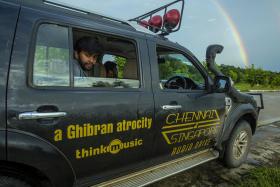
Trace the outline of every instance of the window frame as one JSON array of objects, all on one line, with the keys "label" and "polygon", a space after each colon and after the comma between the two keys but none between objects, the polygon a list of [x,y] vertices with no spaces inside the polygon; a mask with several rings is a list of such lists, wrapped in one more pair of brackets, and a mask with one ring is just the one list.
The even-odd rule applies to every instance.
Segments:
[{"label": "window frame", "polygon": [[[110,32],[103,30],[99,30],[95,28],[82,26],[83,25],[77,25],[69,23],[51,20],[41,19],[36,22],[32,31],[31,41],[28,56],[28,62],[27,73],[28,71],[27,84],[28,86],[34,89],[43,90],[51,90],[86,91],[101,91],[124,92],[135,92],[144,91],[145,88],[142,69],[142,63],[140,55],[140,47],[137,39],[133,39],[129,37],[118,34],[114,32]],[[137,72],[139,83],[139,88],[123,88],[101,87],[74,87],[73,64],[73,54],[74,50],[73,41],[73,29],[80,30],[90,33],[92,33],[106,37],[112,37],[117,38],[131,42],[134,45],[135,49],[137,68]],[[33,84],[33,70],[35,54],[36,50],[37,38],[40,26],[44,24],[51,24],[67,28],[68,30],[69,57],[70,85],[68,86],[40,86]]]},{"label": "window frame", "polygon": [[[71,77],[72,69],[70,62],[71,58],[71,46],[73,42],[71,42],[70,37],[70,28],[67,24],[50,20],[41,19],[36,22],[32,31],[32,35],[31,42],[28,55],[28,78],[27,85],[32,88],[34,89],[43,90],[67,90],[71,89]],[[40,26],[45,24],[50,24],[59,26],[64,27],[68,30],[68,34],[69,54],[69,86],[40,86],[33,84],[33,71],[35,55],[36,50],[37,38],[39,31]]]},{"label": "window frame", "polygon": [[[137,41],[129,38],[114,34],[102,31],[103,32],[97,31],[95,31],[83,28],[77,27],[72,26],[70,29],[71,30],[72,44],[73,42],[73,30],[79,30],[83,32],[89,33],[93,33],[100,36],[105,37],[111,37],[127,41],[134,45],[136,57],[137,73],[139,83],[139,87],[137,88],[124,88],[104,87],[74,87],[74,79],[71,80],[72,81],[73,80],[73,88],[97,90],[139,90],[143,90],[144,89],[142,69],[142,65],[140,55],[140,50],[139,45]],[[70,49],[70,53],[74,53],[73,44],[72,45]],[[120,56],[112,53],[108,53],[108,52],[104,54],[111,54],[111,55]],[[71,65],[72,67],[73,61],[74,59],[72,58],[69,60],[72,62]],[[102,56],[103,58],[104,53],[103,52]],[[127,59],[128,58],[124,57],[125,58]],[[73,69],[72,72],[73,74]]]},{"label": "window frame", "polygon": [[174,51],[175,52],[182,55],[198,70],[203,78],[204,78],[205,84],[205,85],[204,89],[199,90],[198,88],[197,90],[191,89],[170,89],[164,88],[166,89],[161,89],[159,85],[160,81],[159,72],[160,71],[158,62],[156,63],[156,67],[158,75],[157,80],[158,78],[158,89],[162,92],[168,92],[187,93],[192,93],[199,92],[199,93],[203,92],[207,92],[208,78],[208,76],[199,64],[197,64],[196,60],[189,54],[185,51],[177,48],[164,45],[156,43],[155,47],[156,57],[158,56],[158,48],[162,48]]}]

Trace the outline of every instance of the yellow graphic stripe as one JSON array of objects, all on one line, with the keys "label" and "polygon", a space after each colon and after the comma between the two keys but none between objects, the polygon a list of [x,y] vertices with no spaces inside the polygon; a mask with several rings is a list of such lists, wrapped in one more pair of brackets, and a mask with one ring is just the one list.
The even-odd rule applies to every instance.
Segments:
[{"label": "yellow graphic stripe", "polygon": [[[162,131],[162,134],[164,138],[168,144],[172,144],[171,143],[167,135],[167,134],[177,132],[185,131],[190,130],[195,128],[193,127],[188,127],[190,128],[176,129],[177,130]],[[215,126],[221,123],[218,122],[216,123],[206,125],[198,126],[198,128],[204,127]]]},{"label": "yellow graphic stripe", "polygon": [[166,133],[164,132],[162,132],[162,134],[164,138],[168,144],[172,144],[171,143]]},{"label": "yellow graphic stripe", "polygon": [[163,126],[162,129],[167,129],[171,128],[182,127],[196,124],[198,122],[190,122],[192,123],[180,124],[165,126]]},{"label": "yellow graphic stripe", "polygon": [[204,121],[196,122],[188,123],[184,124],[180,124],[167,126],[162,127],[162,129],[166,129],[179,127],[183,127],[196,124],[200,124],[204,123],[213,122],[220,121],[219,116],[218,119]]},{"label": "yellow graphic stripe", "polygon": [[218,120],[220,120],[217,110],[215,110],[216,116]]},{"label": "yellow graphic stripe", "polygon": [[204,125],[199,126],[199,128],[204,127],[206,127],[213,126],[221,124],[219,122],[217,123]]},{"label": "yellow graphic stripe", "polygon": [[[170,133],[184,131],[194,129],[194,127],[190,127],[188,128],[178,129],[166,131],[163,131],[163,133]],[[206,126],[217,126],[215,125],[219,124],[219,121],[218,123],[209,124]],[[204,126],[198,126],[198,128],[202,127]]]}]

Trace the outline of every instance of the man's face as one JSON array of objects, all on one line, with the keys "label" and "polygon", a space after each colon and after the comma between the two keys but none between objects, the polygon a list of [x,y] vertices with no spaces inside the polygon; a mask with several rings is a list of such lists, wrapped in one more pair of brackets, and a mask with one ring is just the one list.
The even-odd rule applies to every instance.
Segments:
[{"label": "man's face", "polygon": [[91,70],[96,63],[98,56],[97,54],[91,54],[87,52],[83,51],[82,51],[77,55],[78,57],[78,59],[81,65],[84,70]]}]

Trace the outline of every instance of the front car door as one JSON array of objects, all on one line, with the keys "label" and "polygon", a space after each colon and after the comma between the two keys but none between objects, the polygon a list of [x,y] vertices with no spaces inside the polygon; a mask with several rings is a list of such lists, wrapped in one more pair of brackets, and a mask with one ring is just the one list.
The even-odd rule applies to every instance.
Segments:
[{"label": "front car door", "polygon": [[157,135],[155,148],[156,156],[164,160],[168,160],[175,157],[179,157],[211,148],[215,145],[219,133],[222,128],[225,111],[225,93],[208,93],[207,89],[208,79],[207,74],[190,53],[171,44],[165,41],[158,43],[149,42],[149,47],[151,58],[151,66],[154,71],[153,76],[153,89],[155,101],[155,118],[157,126]]}]

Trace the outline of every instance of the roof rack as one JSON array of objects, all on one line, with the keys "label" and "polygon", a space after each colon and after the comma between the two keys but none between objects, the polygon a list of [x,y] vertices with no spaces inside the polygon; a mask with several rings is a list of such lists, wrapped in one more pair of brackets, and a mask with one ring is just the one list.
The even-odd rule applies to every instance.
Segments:
[{"label": "roof rack", "polygon": [[[184,8],[184,0],[177,0],[161,7],[144,14],[135,18],[128,20],[130,21],[134,21],[138,23],[139,25],[143,25],[143,21],[145,21],[144,26],[147,26],[148,29],[158,32],[156,31],[161,31],[161,33],[159,35],[165,36],[171,34],[169,33],[175,32],[179,30],[181,26],[181,24]],[[182,3],[181,8],[180,16],[178,25],[173,29],[168,29],[166,28],[164,23],[159,27],[153,25],[146,21],[147,20],[144,20],[148,18],[150,21],[154,14],[159,13],[164,10],[164,16],[166,15],[168,7],[169,7],[175,4],[180,4],[178,3]]]},{"label": "roof rack", "polygon": [[105,15],[87,9],[81,8],[77,6],[71,5],[73,4],[65,3],[63,1],[63,3],[56,0],[43,0],[43,3],[49,5],[65,9],[76,12],[84,14],[88,14],[97,16],[103,19],[104,19],[116,22],[127,25],[131,26],[129,22],[128,24],[128,21],[120,19]]}]

